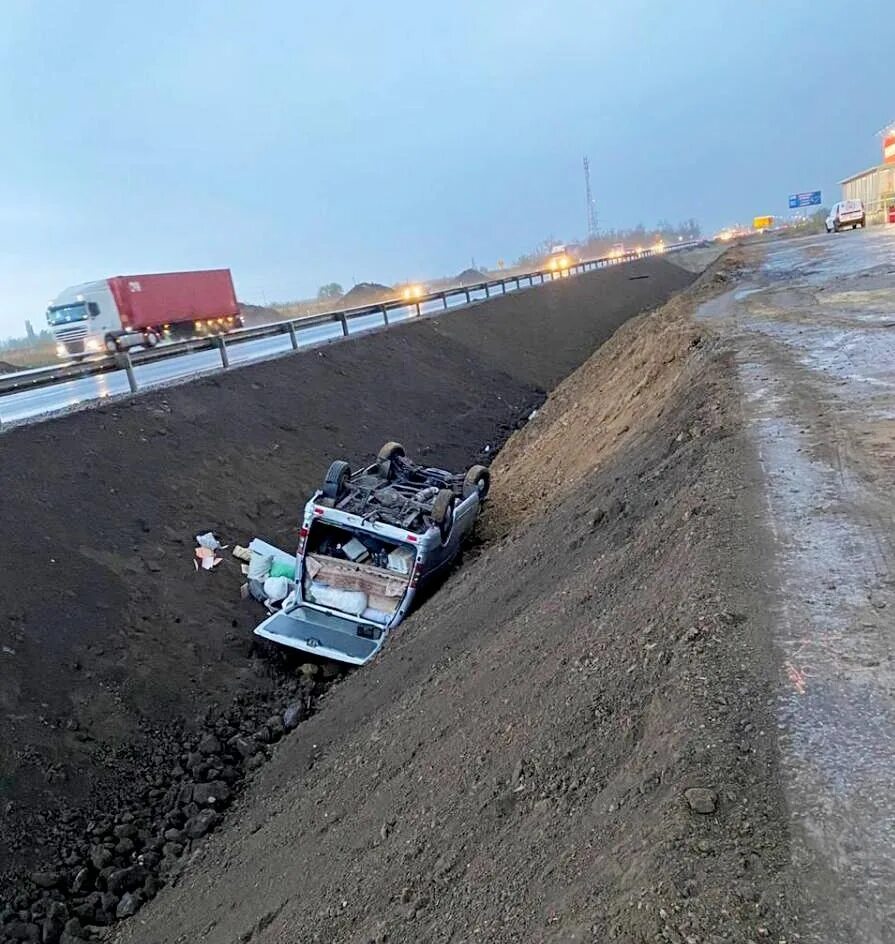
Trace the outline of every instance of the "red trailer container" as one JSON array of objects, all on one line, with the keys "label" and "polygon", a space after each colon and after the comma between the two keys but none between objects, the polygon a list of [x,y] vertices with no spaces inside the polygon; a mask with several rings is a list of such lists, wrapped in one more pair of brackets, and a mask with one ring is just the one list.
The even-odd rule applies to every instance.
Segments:
[{"label": "red trailer container", "polygon": [[190,333],[208,323],[233,326],[239,323],[239,309],[229,268],[214,270],[117,276],[108,279],[108,283],[118,309],[123,329],[133,331],[154,328],[162,332],[177,326],[188,329]]}]

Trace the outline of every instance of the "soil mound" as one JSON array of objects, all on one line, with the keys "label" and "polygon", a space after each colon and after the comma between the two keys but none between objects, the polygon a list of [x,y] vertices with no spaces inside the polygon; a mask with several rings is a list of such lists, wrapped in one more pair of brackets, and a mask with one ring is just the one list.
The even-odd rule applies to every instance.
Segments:
[{"label": "soil mound", "polygon": [[[524,514],[460,571],[430,605],[404,624],[376,664],[336,688],[324,707],[257,777],[235,823],[204,846],[192,870],[121,933],[121,941],[401,942],[469,940],[550,942],[790,939],[797,918],[787,898],[787,834],[774,745],[768,637],[753,559],[760,538],[751,531],[759,498],[745,487],[755,459],[739,429],[738,397],[728,355],[684,323],[681,309],[671,308],[644,319],[627,334],[627,370],[621,348],[598,355],[556,397],[495,465],[494,516],[504,524],[517,507]],[[622,405],[600,444],[591,427],[602,417],[602,394],[614,376]],[[541,501],[537,515],[524,515],[532,499],[512,503],[512,487],[525,480]],[[626,410],[632,426],[620,440],[614,428]],[[566,463],[572,483],[557,483],[556,463]],[[592,463],[580,455],[582,439],[597,449]]]},{"label": "soil mound", "polygon": [[377,303],[395,298],[397,294],[395,290],[379,283],[363,282],[355,285],[339,299],[338,307],[343,308],[359,307],[364,305]]},{"label": "soil mound", "polygon": [[589,354],[608,339],[631,316],[662,304],[675,293],[692,284],[694,275],[660,257],[647,259],[567,279],[559,279],[520,293],[501,295],[483,304],[498,317],[481,318],[478,306],[463,312],[460,321],[450,316],[435,320],[440,337],[468,345],[488,356],[488,361],[511,375],[537,384],[545,390],[551,390],[584,362]]},{"label": "soil mound", "polygon": [[459,273],[455,281],[461,285],[473,284],[480,283],[487,280],[486,274],[475,268],[468,268]]}]

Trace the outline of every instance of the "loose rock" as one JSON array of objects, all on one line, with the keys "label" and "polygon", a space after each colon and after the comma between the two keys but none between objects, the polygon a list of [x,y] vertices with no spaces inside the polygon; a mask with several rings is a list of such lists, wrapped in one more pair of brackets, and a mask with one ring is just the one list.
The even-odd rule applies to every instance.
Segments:
[{"label": "loose rock", "polygon": [[717,795],[715,791],[707,788],[690,788],[684,794],[690,809],[701,814],[711,814],[716,811],[717,801]]}]

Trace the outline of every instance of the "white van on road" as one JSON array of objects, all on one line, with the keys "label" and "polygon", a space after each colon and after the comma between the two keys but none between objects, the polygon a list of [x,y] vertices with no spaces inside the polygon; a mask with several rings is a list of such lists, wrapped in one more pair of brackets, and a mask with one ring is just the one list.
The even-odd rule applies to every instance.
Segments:
[{"label": "white van on road", "polygon": [[846,227],[856,228],[865,226],[865,209],[860,199],[837,202],[832,208],[825,222],[825,226],[828,233],[837,232]]}]

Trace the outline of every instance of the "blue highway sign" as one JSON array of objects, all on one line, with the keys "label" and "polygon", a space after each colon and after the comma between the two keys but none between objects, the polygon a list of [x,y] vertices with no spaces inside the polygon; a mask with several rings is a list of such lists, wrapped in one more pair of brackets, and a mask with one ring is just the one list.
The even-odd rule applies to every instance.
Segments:
[{"label": "blue highway sign", "polygon": [[821,205],[821,190],[813,191],[789,195],[789,208],[793,209],[810,206],[817,206]]}]

